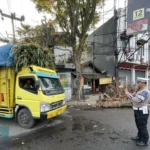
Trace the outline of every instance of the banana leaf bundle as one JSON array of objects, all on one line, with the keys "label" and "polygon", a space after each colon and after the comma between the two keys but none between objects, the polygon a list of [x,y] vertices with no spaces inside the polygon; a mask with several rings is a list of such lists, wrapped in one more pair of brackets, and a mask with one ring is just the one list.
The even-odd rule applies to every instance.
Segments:
[{"label": "banana leaf bundle", "polygon": [[54,57],[51,52],[37,45],[31,44],[25,44],[21,45],[16,45],[13,49],[14,59],[16,66],[15,64],[16,70],[17,73],[22,67],[26,67],[30,65],[35,65],[48,68],[53,69],[55,68]]}]

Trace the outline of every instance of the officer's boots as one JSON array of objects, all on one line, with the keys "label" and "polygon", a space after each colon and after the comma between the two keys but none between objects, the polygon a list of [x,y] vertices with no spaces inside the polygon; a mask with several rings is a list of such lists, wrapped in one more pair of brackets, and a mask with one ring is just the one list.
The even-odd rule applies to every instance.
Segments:
[{"label": "officer's boots", "polygon": [[148,146],[148,142],[138,141],[136,142],[137,146]]}]

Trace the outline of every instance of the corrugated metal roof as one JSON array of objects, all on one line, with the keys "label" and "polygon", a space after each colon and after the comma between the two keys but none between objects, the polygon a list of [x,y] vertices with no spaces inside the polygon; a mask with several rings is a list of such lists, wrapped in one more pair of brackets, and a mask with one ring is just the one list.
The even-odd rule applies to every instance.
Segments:
[{"label": "corrugated metal roof", "polygon": [[83,77],[89,79],[98,79],[108,77],[106,75],[98,74],[93,74],[95,75],[91,74],[82,74]]}]

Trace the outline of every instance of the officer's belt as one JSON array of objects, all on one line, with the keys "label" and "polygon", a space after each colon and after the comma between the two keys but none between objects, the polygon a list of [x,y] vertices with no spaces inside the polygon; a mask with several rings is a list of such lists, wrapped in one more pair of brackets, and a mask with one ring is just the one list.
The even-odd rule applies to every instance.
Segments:
[{"label": "officer's belt", "polygon": [[134,107],[133,105],[133,110],[143,110],[143,107]]}]

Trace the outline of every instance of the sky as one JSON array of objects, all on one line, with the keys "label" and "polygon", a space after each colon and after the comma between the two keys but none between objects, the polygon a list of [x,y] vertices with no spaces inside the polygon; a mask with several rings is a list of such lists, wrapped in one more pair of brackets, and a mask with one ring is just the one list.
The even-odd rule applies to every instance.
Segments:
[{"label": "sky", "polygon": [[[28,24],[32,26],[38,25],[43,17],[45,15],[49,17],[51,17],[45,13],[38,13],[38,12],[35,7],[35,4],[30,0],[0,0],[0,8],[3,12],[8,14],[16,12],[14,13],[19,17],[23,15],[25,16],[25,21],[22,23]],[[4,20],[1,19],[1,15],[0,17],[0,37],[8,37],[6,36],[12,37],[12,29],[11,20],[7,18],[4,18]],[[114,0],[106,0],[104,8],[104,11],[103,9],[100,11],[104,12],[104,14],[111,9],[112,9],[112,11],[108,12],[107,15],[104,16],[104,20],[103,18],[96,26],[97,27],[101,25],[105,22],[110,18],[113,16],[113,12]],[[117,8],[121,8],[125,6],[125,0],[117,0]],[[15,21],[15,30],[19,27],[21,22],[17,21]],[[103,13],[100,15],[103,16]],[[2,43],[0,43],[0,44],[4,44]],[[8,34],[5,33],[7,32]]]}]

